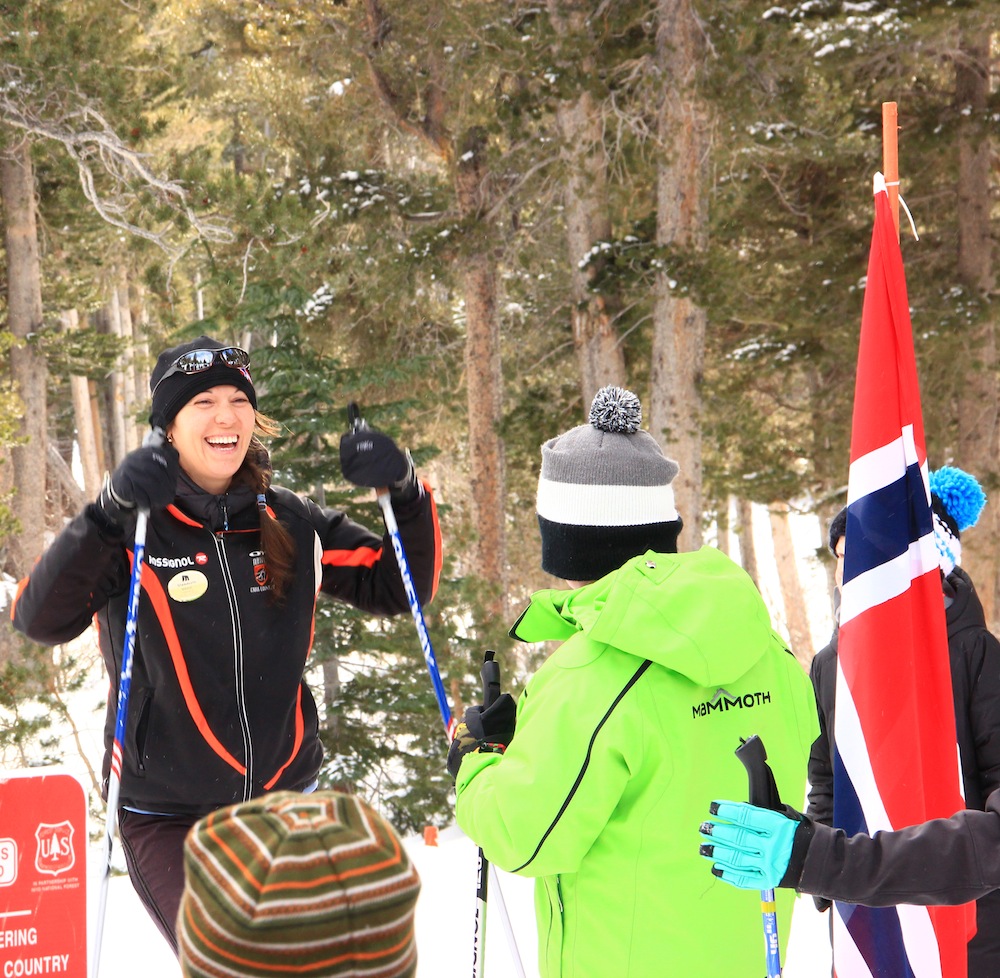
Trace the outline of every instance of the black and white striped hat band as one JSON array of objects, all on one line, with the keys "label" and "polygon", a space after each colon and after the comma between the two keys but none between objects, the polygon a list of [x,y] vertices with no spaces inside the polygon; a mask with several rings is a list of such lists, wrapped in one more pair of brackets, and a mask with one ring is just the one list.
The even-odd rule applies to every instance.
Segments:
[{"label": "black and white striped hat band", "polygon": [[640,427],[641,407],[634,393],[615,387],[605,387],[594,398],[588,424],[578,426],[544,443],[536,506],[542,540],[542,568],[548,572],[568,580],[594,580],[618,568],[623,562],[648,550],[676,551],[676,539],[681,527],[671,483],[679,470],[677,463],[665,456],[654,438]]}]

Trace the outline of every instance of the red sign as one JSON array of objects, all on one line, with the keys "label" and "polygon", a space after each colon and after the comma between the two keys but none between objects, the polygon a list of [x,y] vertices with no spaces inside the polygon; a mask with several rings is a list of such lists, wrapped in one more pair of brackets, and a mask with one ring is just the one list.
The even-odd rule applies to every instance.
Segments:
[{"label": "red sign", "polygon": [[86,867],[87,830],[85,793],[79,781],[66,773],[17,771],[0,773],[0,978],[27,978],[31,976],[53,975],[87,978]]}]

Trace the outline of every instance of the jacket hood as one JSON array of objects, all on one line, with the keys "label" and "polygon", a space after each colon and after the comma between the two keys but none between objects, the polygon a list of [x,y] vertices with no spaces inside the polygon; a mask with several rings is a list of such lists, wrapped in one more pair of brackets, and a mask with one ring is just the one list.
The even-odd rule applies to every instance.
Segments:
[{"label": "jacket hood", "polygon": [[971,627],[986,628],[985,614],[980,600],[971,579],[960,567],[956,566],[943,583],[946,597],[951,597],[951,603],[946,606],[946,620],[949,642],[958,632]]},{"label": "jacket hood", "polygon": [[650,551],[625,563],[620,569],[578,590],[544,590],[532,595],[531,603],[510,631],[512,636],[526,642],[565,640],[580,632],[596,643],[611,646],[640,659],[648,659],[681,674],[700,685],[710,687],[730,682],[745,674],[762,657],[775,638],[766,606],[749,576],[727,556],[714,548],[704,547],[695,553],[663,554]]}]

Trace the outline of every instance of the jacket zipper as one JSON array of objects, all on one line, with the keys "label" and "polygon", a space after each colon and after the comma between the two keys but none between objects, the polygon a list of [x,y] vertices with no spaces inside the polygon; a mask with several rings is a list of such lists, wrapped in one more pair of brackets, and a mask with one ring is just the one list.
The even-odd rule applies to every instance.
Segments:
[{"label": "jacket zipper", "polygon": [[[238,711],[243,738],[246,773],[244,783],[243,800],[247,802],[253,795],[253,751],[250,725],[246,708],[242,632],[236,591],[227,555],[224,538],[213,533],[213,539],[219,557],[230,607],[234,656],[235,689]],[[224,502],[219,501],[225,517],[226,513]]]},{"label": "jacket zipper", "polygon": [[[564,939],[565,920],[563,918],[564,911],[561,890],[561,878],[557,873],[552,879],[554,885],[550,885],[546,880],[546,889],[550,912],[550,917],[545,942],[544,957],[553,973],[559,973]],[[559,941],[557,944],[554,936],[558,926]]]}]

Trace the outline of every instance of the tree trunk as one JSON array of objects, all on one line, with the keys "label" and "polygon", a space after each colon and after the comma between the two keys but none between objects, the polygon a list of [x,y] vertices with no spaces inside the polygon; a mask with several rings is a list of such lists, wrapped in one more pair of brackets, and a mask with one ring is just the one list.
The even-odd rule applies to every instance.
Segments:
[{"label": "tree trunk", "polygon": [[[477,249],[464,255],[464,291],[466,322],[465,364],[469,426],[470,496],[473,524],[477,533],[475,573],[495,587],[494,613],[506,617],[505,485],[503,442],[499,433],[502,416],[502,379],[496,267],[490,249],[488,228],[480,227]],[[456,191],[461,215],[466,222],[484,214],[489,197],[489,176],[485,161],[485,132],[475,130],[468,133],[461,146],[456,171]]]},{"label": "tree trunk", "polygon": [[129,300],[128,277],[125,269],[121,268],[117,271],[116,280],[112,288],[111,315],[117,334],[123,342],[123,350],[120,361],[121,369],[123,408],[123,429],[126,451],[131,451],[139,446],[141,442],[137,420],[138,399],[135,371],[134,330]]},{"label": "tree trunk", "polygon": [[800,662],[807,668],[814,652],[804,595],[798,571],[789,519],[788,503],[776,502],[769,507],[769,515],[779,582],[784,608],[786,625],[792,651]]},{"label": "tree trunk", "polygon": [[[977,586],[989,626],[995,631],[1000,617],[1000,501],[996,488],[1000,483],[1000,470],[997,463],[1000,446],[1000,422],[995,311],[969,331],[962,344],[970,353],[958,400],[959,428],[955,464],[975,475],[992,491],[976,528],[963,535],[963,564]],[[989,91],[988,78],[990,35],[964,35],[959,43],[964,56],[956,59],[955,108],[960,114],[958,137],[958,180],[957,191],[958,243],[957,270],[962,285],[979,296],[989,297],[995,285],[990,218],[991,161],[994,147],[984,122]]]},{"label": "tree trunk", "polygon": [[[592,254],[596,243],[610,239],[612,232],[608,195],[607,156],[602,109],[586,89],[575,97],[557,103],[556,118],[562,141],[564,218],[571,281],[572,327],[585,412],[598,389],[606,384],[625,385],[625,362],[614,320],[621,306],[617,295],[593,294],[590,287],[600,274],[605,258]],[[588,33],[589,10],[574,9],[562,0],[548,0],[549,19],[559,36],[572,42],[577,36]],[[586,72],[590,66],[585,62],[581,69]]]},{"label": "tree trunk", "polygon": [[340,715],[338,707],[341,690],[341,682],[339,676],[339,656],[334,655],[322,663],[323,683],[324,692],[323,698],[326,709],[325,727],[333,733],[335,740],[339,733],[339,719]]},{"label": "tree trunk", "polygon": [[[82,376],[70,376],[69,381],[75,424],[77,445],[80,457],[84,483],[84,492],[88,499],[96,498],[101,487],[102,471],[99,465],[100,458],[97,447],[90,389],[88,379]],[[77,309],[65,310],[61,315],[62,329],[68,332],[78,328],[79,320]]]},{"label": "tree trunk", "polygon": [[108,440],[102,419],[101,406],[102,399],[97,383],[92,380],[88,380],[88,387],[90,398],[94,437],[98,470],[102,474],[110,469],[107,462],[108,456],[107,448]]},{"label": "tree trunk", "polygon": [[736,503],[736,530],[740,551],[741,565],[750,577],[759,591],[759,578],[753,534],[752,519],[752,505],[750,501],[744,498],[737,498]]},{"label": "tree trunk", "polygon": [[729,557],[731,554],[731,550],[729,534],[730,534],[730,504],[731,496],[719,506],[716,518],[718,549]]},{"label": "tree trunk", "polygon": [[[107,376],[107,382],[104,386],[103,397],[106,422],[106,451],[107,467],[112,470],[122,459],[127,452],[125,428],[124,389],[120,358]],[[117,318],[110,302],[97,310],[94,314],[96,328],[101,332],[118,338]]]},{"label": "tree trunk", "polygon": [[111,284],[108,302],[104,310],[104,318],[108,332],[118,340],[121,351],[110,374],[111,401],[113,406],[112,432],[114,442],[113,461],[116,465],[134,446],[135,436],[130,409],[134,403],[134,380],[131,367],[131,327],[126,334],[119,299],[119,289],[116,275]]},{"label": "tree trunk", "polygon": [[8,542],[8,567],[17,577],[24,576],[44,548],[46,519],[47,399],[47,365],[42,355],[28,338],[42,327],[42,308],[33,169],[29,142],[23,142],[0,157],[0,195],[3,199],[8,287],[8,327],[15,338],[10,357],[12,379],[24,405],[19,432],[25,443],[11,448],[14,494],[12,508],[21,525],[21,532]]},{"label": "tree trunk", "polygon": [[[664,97],[659,111],[658,130],[661,155],[657,181],[657,244],[690,251],[702,250],[706,244],[707,208],[706,193],[709,123],[707,113],[695,90],[695,74],[704,57],[704,37],[688,0],[660,0],[656,46],[658,63],[662,74]],[[650,429],[668,455],[677,461],[681,469],[673,484],[678,511],[686,523],[681,539],[685,549],[697,549],[702,543],[701,393],[706,315],[687,295],[676,293],[668,270],[657,274],[653,315],[654,325],[650,379]]]},{"label": "tree trunk", "polygon": [[[598,389],[608,384],[625,385],[625,361],[614,319],[620,305],[614,296],[592,294],[590,286],[599,275],[604,258],[590,255],[597,242],[609,239],[612,233],[607,196],[606,154],[603,143],[603,121],[590,93],[586,92],[574,101],[560,103],[556,115],[564,145],[564,156],[567,169],[563,194],[569,264],[572,276],[572,318],[574,346],[578,362],[584,410],[588,409]],[[579,267],[587,258],[586,267]]]},{"label": "tree trunk", "polygon": [[[132,331],[134,347],[133,363],[137,404],[149,405],[151,395],[149,387],[151,367],[148,337],[149,323],[148,309],[145,300],[145,292],[142,284],[130,289],[129,303],[131,310]],[[139,431],[144,434],[147,429],[145,416],[138,423]]]},{"label": "tree trunk", "polygon": [[[404,101],[378,62],[393,26],[379,0],[365,0],[364,9],[370,48],[367,59],[375,93],[399,126],[418,135],[441,159],[453,165],[458,212],[467,231],[465,249],[461,257],[466,324],[465,359],[470,471],[470,513],[476,533],[474,573],[495,588],[491,613],[507,617],[504,447],[500,432],[503,398],[498,300],[498,278],[493,243],[496,228],[488,217],[494,198],[486,156],[488,135],[485,129],[471,128],[458,140],[451,135],[446,116],[448,94],[440,80],[442,76],[440,50],[431,44],[422,95],[424,114],[415,124]],[[432,6],[427,20],[425,36],[437,37],[441,10]]]}]

